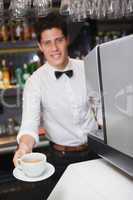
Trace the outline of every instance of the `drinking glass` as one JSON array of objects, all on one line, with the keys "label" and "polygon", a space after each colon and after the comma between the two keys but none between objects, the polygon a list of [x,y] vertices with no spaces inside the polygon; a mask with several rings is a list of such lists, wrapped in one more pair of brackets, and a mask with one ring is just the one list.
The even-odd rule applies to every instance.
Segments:
[{"label": "drinking glass", "polygon": [[[116,19],[121,17],[121,1],[119,0],[108,0],[107,11],[107,17],[110,19]],[[124,1],[126,0],[122,0]]]},{"label": "drinking glass", "polygon": [[62,0],[61,3],[59,11],[61,15],[71,15],[72,10],[73,0]]},{"label": "drinking glass", "polygon": [[28,11],[29,8],[30,10],[31,6],[31,1],[33,0],[11,0],[9,8],[9,10],[11,14],[11,18],[16,19],[21,19],[25,17]]},{"label": "drinking glass", "polygon": [[0,0],[0,26],[3,22],[4,10],[4,5],[3,0]]},{"label": "drinking glass", "polygon": [[122,13],[123,15],[128,17],[133,16],[133,0],[128,0],[125,2],[124,0],[122,3],[122,11],[125,11]]},{"label": "drinking glass", "polygon": [[87,8],[89,7],[86,7],[87,3],[86,4],[87,0],[73,0],[71,7],[71,11],[70,13],[72,21],[75,21],[80,22],[86,19],[88,15],[87,14]]},{"label": "drinking glass", "polygon": [[4,10],[4,5],[3,0],[0,0],[0,16],[3,16]]},{"label": "drinking glass", "polygon": [[36,16],[40,17],[44,17],[45,16],[50,12],[51,12],[52,6],[52,0],[34,0],[33,3],[33,7],[35,11]]}]

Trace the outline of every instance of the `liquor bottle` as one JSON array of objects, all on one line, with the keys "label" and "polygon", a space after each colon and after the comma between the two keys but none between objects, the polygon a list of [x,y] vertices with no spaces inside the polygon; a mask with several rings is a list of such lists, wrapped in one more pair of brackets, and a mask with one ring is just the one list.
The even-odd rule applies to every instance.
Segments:
[{"label": "liquor bottle", "polygon": [[6,63],[6,61],[4,58],[2,61],[2,72],[3,80],[4,88],[9,88],[10,86],[10,76],[9,69]]},{"label": "liquor bottle", "polygon": [[0,64],[0,88],[3,88],[3,79],[2,66]]},{"label": "liquor bottle", "polygon": [[16,131],[15,130],[15,122],[13,118],[8,118],[7,123],[7,134],[11,135],[15,135]]},{"label": "liquor bottle", "polygon": [[118,38],[119,38],[119,32],[117,31],[112,31],[112,39],[114,40]]},{"label": "liquor bottle", "polygon": [[31,75],[37,68],[37,63],[36,62],[32,62],[28,64],[28,70],[30,74]]},{"label": "liquor bottle", "polygon": [[23,40],[23,28],[20,22],[19,21],[16,25],[16,30],[15,28],[16,36],[16,40]]},{"label": "liquor bottle", "polygon": [[10,61],[8,67],[9,65],[9,67],[10,81],[11,85],[16,85],[16,77],[15,72],[16,70],[14,65],[13,62]]},{"label": "liquor bottle", "polygon": [[6,25],[4,23],[1,27],[1,31],[2,41],[7,42],[9,37],[9,33]]},{"label": "liquor bottle", "polygon": [[15,71],[16,77],[17,88],[18,87],[23,88],[23,87],[24,83],[23,85],[22,74],[22,69],[19,67],[17,67]]},{"label": "liquor bottle", "polygon": [[9,24],[9,28],[10,26],[9,31],[10,40],[13,42],[15,42],[16,38],[15,37],[16,33],[15,35],[15,23],[11,21]]},{"label": "liquor bottle", "polygon": [[98,32],[95,39],[95,43],[96,45],[101,44],[104,42],[104,37],[103,32],[99,31],[101,32]]},{"label": "liquor bottle", "polygon": [[23,23],[23,28],[24,40],[30,40],[31,38],[31,36],[28,24],[24,22]]},{"label": "liquor bottle", "polygon": [[30,74],[28,70],[28,65],[25,63],[24,62],[23,69],[23,77],[22,75],[23,79],[23,83],[25,84],[25,83],[30,76]]},{"label": "liquor bottle", "polygon": [[30,29],[31,34],[31,38],[32,40],[36,40],[37,36],[36,34],[33,26],[31,26]]},{"label": "liquor bottle", "polygon": [[3,41],[2,30],[2,26],[0,26],[0,41]]}]

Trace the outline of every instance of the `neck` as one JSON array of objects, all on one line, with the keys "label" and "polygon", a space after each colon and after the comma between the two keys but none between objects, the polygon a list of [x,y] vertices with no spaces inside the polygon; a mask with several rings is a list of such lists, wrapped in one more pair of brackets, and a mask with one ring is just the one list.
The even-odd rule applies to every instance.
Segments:
[{"label": "neck", "polygon": [[58,70],[64,70],[66,67],[69,61],[69,58],[68,58],[64,61],[65,62],[61,64],[63,65],[51,66]]}]

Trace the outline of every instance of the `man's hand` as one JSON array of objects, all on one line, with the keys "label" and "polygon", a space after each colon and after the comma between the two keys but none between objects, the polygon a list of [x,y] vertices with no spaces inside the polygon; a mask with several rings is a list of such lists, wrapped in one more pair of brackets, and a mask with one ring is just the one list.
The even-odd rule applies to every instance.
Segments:
[{"label": "man's hand", "polygon": [[23,135],[20,139],[18,148],[15,153],[13,159],[14,166],[16,167],[17,163],[18,163],[18,159],[22,157],[23,155],[27,153],[31,153],[32,151],[32,149],[35,143],[34,138],[28,135]]},{"label": "man's hand", "polygon": [[21,158],[24,154],[28,153],[31,153],[32,152],[32,148],[29,148],[26,144],[22,143],[20,143],[19,147],[16,151],[13,159],[13,162],[16,168],[16,166],[19,158]]}]

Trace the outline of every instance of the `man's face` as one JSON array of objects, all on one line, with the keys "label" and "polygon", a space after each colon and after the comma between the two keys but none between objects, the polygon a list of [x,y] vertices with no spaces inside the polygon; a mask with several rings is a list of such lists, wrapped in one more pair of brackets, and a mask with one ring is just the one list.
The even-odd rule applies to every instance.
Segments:
[{"label": "man's face", "polygon": [[68,52],[67,48],[68,44],[68,41],[64,36],[61,30],[57,28],[51,28],[53,29],[48,29],[43,31],[41,35],[41,40],[39,44],[39,47],[42,52],[44,55],[49,64],[55,67],[56,68],[63,69],[66,65],[68,62]]}]

